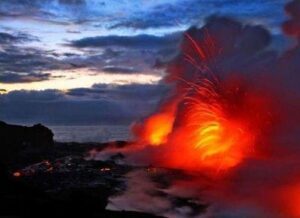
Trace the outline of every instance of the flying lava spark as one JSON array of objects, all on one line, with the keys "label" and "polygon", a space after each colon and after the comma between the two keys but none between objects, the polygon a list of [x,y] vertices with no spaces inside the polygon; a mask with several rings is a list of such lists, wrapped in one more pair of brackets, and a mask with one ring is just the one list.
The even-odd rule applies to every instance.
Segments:
[{"label": "flying lava spark", "polygon": [[241,80],[236,81],[230,78],[222,79],[218,78],[208,66],[207,61],[211,59],[217,50],[211,36],[208,33],[202,44],[196,41],[186,33],[186,38],[192,45],[193,49],[201,63],[199,65],[191,54],[185,53],[186,61],[190,62],[195,68],[194,82],[189,82],[179,76],[178,81],[183,87],[177,97],[174,110],[174,99],[169,102],[170,105],[163,110],[147,118],[144,123],[138,125],[134,128],[139,128],[138,135],[138,142],[145,143],[154,146],[166,146],[171,147],[167,157],[163,160],[162,164],[170,167],[188,169],[192,169],[211,168],[217,170],[226,170],[237,165],[248,155],[254,150],[255,142],[261,130],[265,128],[267,124],[271,122],[271,116],[268,112],[271,102],[262,94],[248,88],[246,83]]}]

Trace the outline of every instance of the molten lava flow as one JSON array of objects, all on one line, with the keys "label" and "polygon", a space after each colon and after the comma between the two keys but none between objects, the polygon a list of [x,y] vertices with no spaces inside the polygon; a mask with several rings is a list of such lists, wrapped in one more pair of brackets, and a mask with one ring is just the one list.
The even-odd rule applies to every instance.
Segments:
[{"label": "molten lava flow", "polygon": [[172,114],[168,113],[158,113],[148,118],[145,122],[144,127],[142,131],[142,138],[143,142],[152,145],[157,146],[163,144],[167,142],[167,138],[169,134],[172,130],[174,120],[174,116]]}]

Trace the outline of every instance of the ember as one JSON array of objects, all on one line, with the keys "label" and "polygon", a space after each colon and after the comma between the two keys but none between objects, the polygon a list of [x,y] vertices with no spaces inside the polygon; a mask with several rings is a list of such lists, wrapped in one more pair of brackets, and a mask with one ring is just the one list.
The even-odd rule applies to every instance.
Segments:
[{"label": "ember", "polygon": [[14,172],[13,175],[15,177],[21,177],[23,175],[21,173],[17,171],[18,172]]},{"label": "ember", "polygon": [[158,170],[157,168],[153,167],[150,167],[146,168],[146,171],[150,174],[156,174]]},{"label": "ember", "polygon": [[111,171],[111,168],[105,167],[103,168],[101,168],[100,171],[103,172]]}]

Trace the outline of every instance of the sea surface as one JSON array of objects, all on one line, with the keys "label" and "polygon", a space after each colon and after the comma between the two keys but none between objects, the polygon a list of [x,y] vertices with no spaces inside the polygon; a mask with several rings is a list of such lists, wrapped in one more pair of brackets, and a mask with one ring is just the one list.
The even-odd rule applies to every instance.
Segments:
[{"label": "sea surface", "polygon": [[54,140],[60,142],[103,142],[119,140],[128,140],[130,137],[130,126],[108,125],[96,126],[46,126],[53,131],[54,135]]}]

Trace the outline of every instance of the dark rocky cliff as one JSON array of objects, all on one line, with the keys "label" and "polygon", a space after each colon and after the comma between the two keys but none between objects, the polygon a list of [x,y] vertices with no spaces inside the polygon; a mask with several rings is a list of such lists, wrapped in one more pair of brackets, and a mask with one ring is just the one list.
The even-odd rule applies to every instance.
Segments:
[{"label": "dark rocky cliff", "polygon": [[48,149],[50,147],[54,145],[53,134],[51,130],[44,126],[40,124],[35,125],[31,127],[12,125],[7,124],[4,122],[0,121],[0,160],[4,163],[9,163],[14,162],[17,157],[22,153],[27,152],[38,150]]}]

